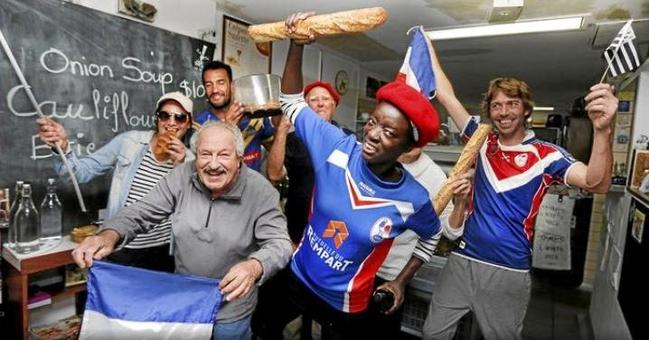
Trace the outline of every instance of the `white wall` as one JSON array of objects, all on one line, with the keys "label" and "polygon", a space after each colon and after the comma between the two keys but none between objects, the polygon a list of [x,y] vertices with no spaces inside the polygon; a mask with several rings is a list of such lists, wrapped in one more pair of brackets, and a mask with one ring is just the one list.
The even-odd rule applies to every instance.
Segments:
[{"label": "white wall", "polygon": [[327,51],[322,51],[322,71],[321,80],[326,81],[335,86],[336,82],[336,77],[339,72],[345,72],[348,77],[347,91],[340,96],[340,101],[337,107],[334,119],[340,126],[345,127],[351,130],[355,130],[356,115],[357,109],[359,68],[358,64],[346,58]]},{"label": "white wall", "polygon": [[[194,37],[198,37],[198,32],[202,29],[218,27],[218,32],[221,32],[222,18],[223,13],[217,10],[215,2],[202,0],[149,0],[148,2],[154,5],[158,11],[156,14],[154,23],[150,23],[127,16],[118,13],[118,1],[114,0],[77,0],[72,2],[108,13],[178,33]],[[219,43],[217,56],[220,56],[220,45]]]},{"label": "white wall", "polygon": [[[322,52],[318,44],[305,46],[303,60],[303,82],[306,84],[320,79],[321,75],[321,62]],[[282,76],[288,51],[289,42],[286,40],[280,41],[273,42],[272,47],[271,73]]]},{"label": "white wall", "polygon": [[637,88],[635,104],[635,109],[633,126],[632,137],[632,147],[636,147],[636,143],[642,135],[649,137],[649,70],[644,70],[637,79]]},{"label": "white wall", "polygon": [[[610,283],[610,268],[606,260],[603,267],[599,267],[595,277],[591,299],[590,314],[593,333],[596,340],[606,340],[611,339],[628,340],[632,339],[617,298],[618,292]],[[631,199],[629,193],[617,192],[610,192],[607,197],[605,217],[610,224],[605,233],[600,245],[600,255],[598,266],[602,263],[602,259],[607,260],[610,256],[609,252],[613,245],[623,254],[625,245],[628,220],[628,212]],[[608,237],[608,251],[604,251],[604,246]]]}]

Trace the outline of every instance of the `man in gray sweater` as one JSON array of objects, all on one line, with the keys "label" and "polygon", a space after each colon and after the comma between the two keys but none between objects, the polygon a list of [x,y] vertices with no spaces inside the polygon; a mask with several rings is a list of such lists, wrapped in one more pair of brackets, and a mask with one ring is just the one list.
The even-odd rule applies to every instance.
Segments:
[{"label": "man in gray sweater", "polygon": [[122,245],[166,218],[172,221],[173,242],[176,272],[220,279],[220,288],[225,298],[218,315],[213,337],[220,339],[250,339],[250,317],[257,300],[257,289],[255,284],[259,285],[288,263],[292,249],[286,226],[286,221],[279,208],[277,192],[263,176],[247,168],[243,162],[243,142],[240,131],[235,127],[220,122],[204,126],[199,132],[195,149],[196,159],[194,163],[187,163],[174,169],[153,188],[149,194],[140,201],[120,210],[114,218],[105,222],[103,228],[97,235],[85,239],[72,253],[75,262],[82,268],[91,266],[93,259],[100,259],[110,254],[120,240]]}]

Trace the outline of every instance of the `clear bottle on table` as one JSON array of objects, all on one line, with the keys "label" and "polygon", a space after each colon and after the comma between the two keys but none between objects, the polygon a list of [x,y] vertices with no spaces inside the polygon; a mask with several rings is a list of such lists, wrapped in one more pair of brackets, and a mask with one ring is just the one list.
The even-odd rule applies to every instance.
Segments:
[{"label": "clear bottle on table", "polygon": [[62,217],[63,211],[62,206],[56,192],[56,183],[54,178],[49,178],[48,181],[47,192],[40,206],[40,214],[41,236],[41,240],[52,240],[61,239],[62,235]]},{"label": "clear bottle on table", "polygon": [[10,221],[9,225],[7,246],[10,248],[15,248],[17,236],[17,229],[16,225],[15,220],[16,213],[20,205],[22,196],[22,192],[24,183],[23,181],[17,181],[15,185],[15,197],[11,206],[10,211]]},{"label": "clear bottle on table", "polygon": [[19,207],[15,215],[15,221],[17,236],[16,251],[23,254],[33,252],[39,250],[40,230],[40,218],[37,210],[36,209],[31,196],[32,192],[31,185],[27,183],[23,184],[22,196]]}]

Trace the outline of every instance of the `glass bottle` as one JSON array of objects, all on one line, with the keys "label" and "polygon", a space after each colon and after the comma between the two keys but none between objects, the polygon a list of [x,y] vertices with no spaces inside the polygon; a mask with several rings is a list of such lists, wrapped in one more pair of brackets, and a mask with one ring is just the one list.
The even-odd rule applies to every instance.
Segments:
[{"label": "glass bottle", "polygon": [[15,197],[10,209],[10,221],[8,233],[8,237],[7,246],[11,248],[15,248],[17,236],[17,231],[16,222],[15,216],[21,202],[22,197],[22,193],[24,182],[22,181],[17,181],[15,187]]},{"label": "glass bottle", "polygon": [[0,229],[7,228],[9,224],[9,220],[10,208],[11,205],[9,188],[0,188]]},{"label": "glass bottle", "polygon": [[54,240],[62,238],[62,206],[56,192],[56,184],[54,178],[49,178],[48,181],[47,192],[40,206],[40,215],[41,239],[46,240]]},{"label": "glass bottle", "polygon": [[23,254],[35,251],[39,249],[40,229],[40,220],[39,215],[36,209],[31,196],[32,192],[30,184],[26,183],[23,185],[22,198],[19,207],[15,215],[15,219],[17,235],[16,251]]}]

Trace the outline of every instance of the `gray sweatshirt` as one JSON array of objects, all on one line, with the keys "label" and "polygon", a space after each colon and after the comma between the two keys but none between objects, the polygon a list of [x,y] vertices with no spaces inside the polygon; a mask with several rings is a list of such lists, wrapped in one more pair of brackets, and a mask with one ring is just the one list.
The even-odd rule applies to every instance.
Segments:
[{"label": "gray sweatshirt", "polygon": [[[279,207],[279,195],[267,180],[258,173],[243,166],[236,183],[230,191],[217,199],[212,199],[209,191],[200,181],[196,173],[194,162],[188,162],[173,169],[141,200],[119,211],[114,218],[104,223],[104,229],[114,229],[128,242],[138,233],[145,232],[168,217],[171,218],[176,272],[221,279],[233,265],[251,258],[259,260],[263,268],[263,274],[259,281],[258,286],[287,264],[293,251],[288,234],[285,218]],[[229,302],[223,301],[216,321],[231,322],[247,317],[255,309],[257,298],[257,287],[248,296]]]}]

